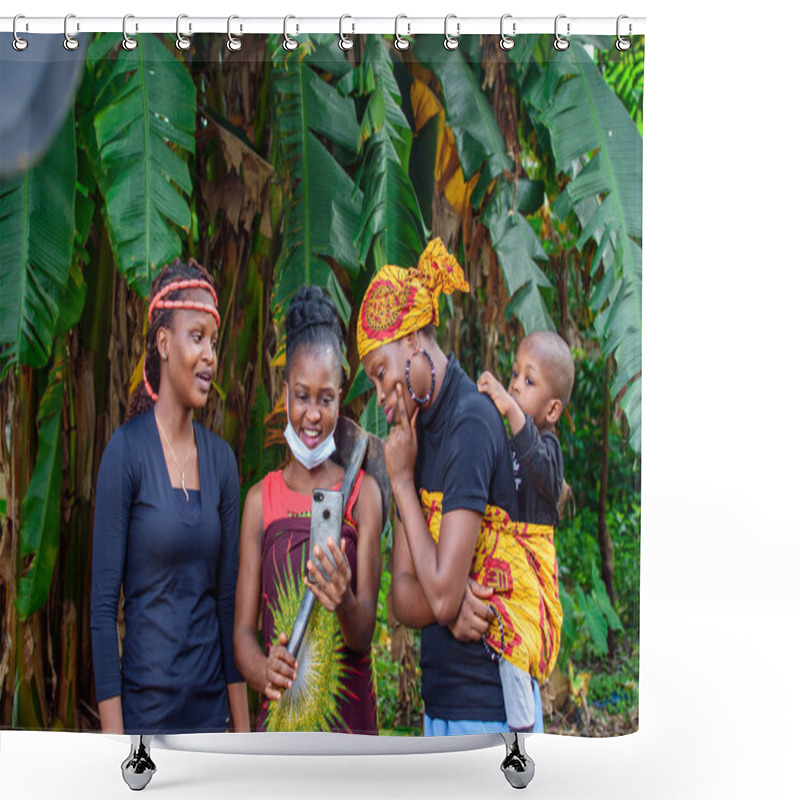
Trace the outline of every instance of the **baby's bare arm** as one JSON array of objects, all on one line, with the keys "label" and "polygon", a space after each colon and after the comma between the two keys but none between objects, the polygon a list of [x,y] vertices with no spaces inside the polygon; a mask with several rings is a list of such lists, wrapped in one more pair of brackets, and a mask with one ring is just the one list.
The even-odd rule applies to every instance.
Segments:
[{"label": "baby's bare arm", "polygon": [[485,371],[480,377],[477,384],[479,391],[489,396],[499,411],[508,421],[513,434],[519,433],[525,423],[525,416],[517,403],[492,373]]}]

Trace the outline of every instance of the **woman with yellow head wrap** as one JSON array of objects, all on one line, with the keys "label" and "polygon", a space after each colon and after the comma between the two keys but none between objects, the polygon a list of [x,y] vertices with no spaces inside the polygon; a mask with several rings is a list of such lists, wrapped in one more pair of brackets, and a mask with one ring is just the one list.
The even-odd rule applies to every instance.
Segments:
[{"label": "woman with yellow head wrap", "polygon": [[[421,665],[426,734],[508,731],[499,666],[481,639],[496,615],[481,598],[489,599],[495,592],[471,579],[487,506],[498,509],[509,519],[517,519],[518,508],[510,452],[503,423],[492,402],[480,393],[452,354],[446,356],[437,343],[438,305],[441,294],[470,290],[460,266],[438,238],[429,244],[416,267],[405,269],[389,265],[380,270],[367,289],[357,320],[359,353],[364,369],[377,390],[377,400],[393,427],[386,441],[385,458],[400,520],[394,537],[392,595],[394,612],[402,623],[422,630]],[[420,499],[435,497],[437,516],[434,524],[429,503]]]},{"label": "woman with yellow head wrap", "polygon": [[450,294],[457,290],[468,293],[469,287],[462,269],[455,257],[447,251],[439,237],[430,242],[420,258],[416,268],[405,269],[391,265],[384,266],[372,281],[364,297],[358,319],[357,330],[359,356],[361,360],[369,353],[386,343],[394,341],[429,325],[437,326],[439,321],[438,299],[441,294]]}]

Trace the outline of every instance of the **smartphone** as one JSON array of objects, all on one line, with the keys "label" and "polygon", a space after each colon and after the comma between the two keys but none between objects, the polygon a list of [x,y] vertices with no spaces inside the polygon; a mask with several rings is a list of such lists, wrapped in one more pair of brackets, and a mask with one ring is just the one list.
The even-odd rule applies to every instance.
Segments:
[{"label": "smartphone", "polygon": [[[310,559],[329,581],[330,577],[314,553],[317,544],[334,564],[335,562],[329,551],[327,542],[330,537],[334,543],[334,547],[338,548],[341,540],[341,532],[343,513],[343,498],[341,493],[337,490],[313,489],[312,494],[310,547]],[[314,582],[313,574],[307,572],[307,576],[310,582]]]}]

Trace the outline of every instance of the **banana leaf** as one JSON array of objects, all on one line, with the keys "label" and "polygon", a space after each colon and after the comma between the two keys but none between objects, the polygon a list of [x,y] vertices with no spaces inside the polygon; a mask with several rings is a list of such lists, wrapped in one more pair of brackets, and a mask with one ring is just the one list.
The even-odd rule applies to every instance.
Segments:
[{"label": "banana leaf", "polygon": [[[382,38],[369,35],[360,71],[365,74],[363,82],[371,89],[361,125],[361,143],[366,143],[365,158],[359,178],[359,184],[363,192],[363,207],[361,212],[358,237],[361,262],[365,261],[368,253],[372,247],[374,265],[378,269],[386,262],[407,266],[415,263],[424,246],[427,236],[418,200],[409,173],[412,136],[411,128],[402,110],[400,92],[392,70],[392,63]],[[376,237],[381,245],[379,250],[373,249]]]},{"label": "banana leaf", "polygon": [[55,357],[37,415],[38,445],[35,467],[21,509],[20,555],[23,560],[31,559],[20,578],[15,604],[21,620],[26,620],[31,614],[44,606],[50,589],[61,533],[62,446],[61,419],[66,376],[68,365],[64,341],[55,351]]},{"label": "banana leaf", "polygon": [[537,263],[549,266],[549,259],[529,222],[514,205],[525,198],[520,195],[514,196],[512,183],[502,181],[494,192],[481,219],[490,231],[492,241],[511,300],[506,310],[506,317],[513,315],[519,319],[526,333],[536,330],[555,329],[540,289],[548,290],[551,286],[549,280]]},{"label": "banana leaf", "polygon": [[592,306],[598,314],[595,324],[605,356],[613,354],[618,365],[611,392],[617,397],[624,391],[621,402],[631,431],[631,445],[638,451],[640,447],[641,423],[641,381],[642,290],[641,238],[642,234],[642,136],[626,109],[603,78],[588,52],[577,40],[572,47],[552,58],[545,72],[526,97],[530,113],[548,127],[558,170],[571,176],[564,193],[553,206],[562,210],[567,203],[575,212],[583,228],[576,246],[583,247],[591,238],[598,243],[598,255],[593,265],[595,273],[602,262],[605,273],[592,297]]},{"label": "banana leaf", "polygon": [[94,126],[102,167],[99,181],[105,202],[103,209],[117,267],[141,296],[147,295],[155,271],[181,254],[183,241],[191,226],[191,212],[188,200],[192,192],[192,182],[187,161],[195,146],[196,90],[187,66],[154,35],[139,35],[137,49],[130,51],[120,50],[112,65],[100,58],[109,51],[110,37],[119,38],[117,34],[106,34],[94,43],[89,55],[90,63],[97,63],[96,108]]},{"label": "banana leaf", "polygon": [[446,122],[453,132],[464,177],[479,176],[471,197],[473,207],[484,202],[485,195],[489,193],[481,220],[488,229],[511,301],[505,313],[517,316],[526,333],[538,329],[552,329],[554,325],[547,310],[548,304],[541,291],[550,289],[550,282],[538,264],[549,265],[549,259],[523,212],[530,213],[541,204],[541,186],[524,180],[521,193],[507,175],[514,165],[506,152],[506,144],[489,101],[482,91],[471,67],[458,50],[441,53],[441,45],[428,36],[415,45],[415,55],[430,67],[441,84],[446,112]]},{"label": "banana leaf", "polygon": [[443,48],[440,37],[429,35],[415,38],[414,55],[433,71],[441,85],[444,96],[447,121],[455,136],[460,162],[467,180],[485,164],[493,178],[512,168],[512,163],[506,152],[506,145],[489,101],[483,93],[473,72],[459,50],[448,51]]},{"label": "banana leaf", "polygon": [[49,359],[60,311],[60,292],[66,287],[70,272],[75,225],[76,156],[74,118],[70,111],[47,154],[36,166],[11,180],[0,183],[0,376],[14,363],[19,362],[35,367],[43,367]]},{"label": "banana leaf", "polygon": [[385,439],[388,434],[388,425],[385,414],[382,409],[378,406],[377,397],[377,393],[373,393],[369,399],[360,417],[359,422],[360,426],[365,430],[381,439]]},{"label": "banana leaf", "polygon": [[305,56],[310,52],[310,42],[301,39],[299,48],[289,55],[277,53],[272,72],[281,163],[285,177],[289,184],[281,251],[276,266],[271,308],[281,320],[291,297],[301,285],[318,285],[328,290],[343,321],[349,319],[350,305],[333,268],[325,259],[333,259],[352,275],[358,274],[360,268],[357,250],[354,245],[362,201],[361,193],[350,176],[332,152],[334,145],[352,157],[358,150],[359,130],[353,99],[342,95],[319,74]]}]

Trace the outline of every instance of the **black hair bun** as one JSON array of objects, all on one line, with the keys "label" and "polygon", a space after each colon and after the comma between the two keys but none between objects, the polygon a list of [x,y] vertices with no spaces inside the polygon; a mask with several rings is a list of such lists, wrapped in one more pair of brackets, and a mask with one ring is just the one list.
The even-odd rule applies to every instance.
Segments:
[{"label": "black hair bun", "polygon": [[291,346],[303,332],[311,328],[326,328],[331,330],[335,335],[340,347],[342,340],[342,333],[335,307],[331,299],[317,286],[302,286],[292,297],[286,319],[286,332],[287,346]]}]

